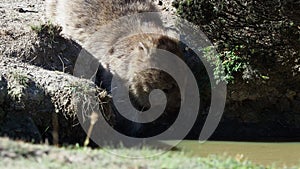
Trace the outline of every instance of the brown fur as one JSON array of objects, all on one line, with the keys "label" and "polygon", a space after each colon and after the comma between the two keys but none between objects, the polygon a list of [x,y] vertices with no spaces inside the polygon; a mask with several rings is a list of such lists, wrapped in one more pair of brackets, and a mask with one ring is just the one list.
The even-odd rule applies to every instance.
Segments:
[{"label": "brown fur", "polygon": [[87,38],[94,33],[98,31],[104,25],[118,18],[132,14],[143,12],[152,12],[157,11],[156,7],[151,3],[147,0],[71,0],[46,0],[46,15],[51,21],[60,25],[63,27],[63,33],[73,38],[81,43],[85,42]]},{"label": "brown fur", "polygon": [[[180,95],[178,87],[175,81],[167,74],[161,71],[150,69],[139,72],[138,70],[154,65],[156,61],[152,58],[157,52],[157,48],[169,51],[178,56],[182,57],[177,40],[164,36],[169,33],[164,28],[159,17],[156,22],[145,23],[141,18],[135,18],[122,25],[115,24],[109,25],[112,20],[117,19],[123,16],[144,12],[149,12],[158,11],[156,7],[152,3],[147,0],[47,0],[47,15],[54,22],[60,24],[63,28],[63,33],[77,41],[87,49],[100,60],[106,71],[103,75],[105,78],[109,73],[119,76],[126,84],[130,85],[130,96],[135,100],[134,105],[142,110],[150,107],[148,99],[149,93],[154,89],[160,89],[166,92],[168,98],[167,111],[173,111],[177,110],[180,104]],[[143,31],[148,30],[156,32],[156,34]],[[133,25],[132,22],[137,23]]]}]

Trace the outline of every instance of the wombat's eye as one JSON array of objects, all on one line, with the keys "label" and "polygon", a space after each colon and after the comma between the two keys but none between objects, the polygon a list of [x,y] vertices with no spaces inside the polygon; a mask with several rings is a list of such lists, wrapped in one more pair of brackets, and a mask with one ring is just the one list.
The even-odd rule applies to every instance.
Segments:
[{"label": "wombat's eye", "polygon": [[164,93],[169,93],[169,89],[162,89]]},{"label": "wombat's eye", "polygon": [[177,86],[174,84],[173,84],[168,88],[162,89],[162,91],[168,94],[169,93],[173,91],[171,90],[174,90]]}]

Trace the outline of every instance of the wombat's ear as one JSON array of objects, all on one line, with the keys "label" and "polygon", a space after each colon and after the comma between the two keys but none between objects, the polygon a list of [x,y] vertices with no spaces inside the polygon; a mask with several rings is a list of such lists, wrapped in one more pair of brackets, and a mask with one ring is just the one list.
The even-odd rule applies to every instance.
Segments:
[{"label": "wombat's ear", "polygon": [[145,52],[146,56],[148,56],[149,52],[149,50],[144,43],[140,42],[139,41],[138,48],[139,50]]}]

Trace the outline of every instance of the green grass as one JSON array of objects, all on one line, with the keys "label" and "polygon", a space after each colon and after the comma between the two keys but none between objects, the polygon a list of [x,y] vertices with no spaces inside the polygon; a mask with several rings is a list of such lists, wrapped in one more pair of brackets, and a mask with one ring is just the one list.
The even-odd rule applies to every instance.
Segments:
[{"label": "green grass", "polygon": [[22,73],[23,72],[15,71],[17,72],[12,72],[12,75],[14,79],[15,79],[17,83],[25,87],[27,87],[29,82],[29,79],[27,75]]},{"label": "green grass", "polygon": [[55,43],[55,40],[59,35],[62,29],[62,28],[50,22],[46,22],[46,23],[35,25],[31,25],[31,30],[37,34],[39,36],[45,39],[45,38],[49,39],[50,44]]},{"label": "green grass", "polygon": [[[61,168],[66,169],[83,168],[90,169],[98,168],[121,169],[166,169],[211,169],[269,169],[276,168],[273,166],[268,166],[256,165],[251,162],[239,157],[214,156],[214,155],[204,158],[194,157],[180,151],[171,151],[165,152],[162,150],[156,150],[148,148],[144,148],[140,150],[136,149],[130,149],[126,148],[114,149],[110,148],[106,149],[93,149],[81,147],[72,147],[74,148],[66,147],[60,148],[43,145],[35,145],[19,142],[15,142],[5,139],[0,139],[0,147],[1,151],[0,155],[0,168],[25,168],[37,168],[41,169],[48,168]],[[150,158],[142,158],[140,159],[126,158],[127,154],[132,155],[150,156],[153,154],[161,154]],[[111,152],[118,154],[114,156]],[[293,167],[296,169],[300,167]]]}]

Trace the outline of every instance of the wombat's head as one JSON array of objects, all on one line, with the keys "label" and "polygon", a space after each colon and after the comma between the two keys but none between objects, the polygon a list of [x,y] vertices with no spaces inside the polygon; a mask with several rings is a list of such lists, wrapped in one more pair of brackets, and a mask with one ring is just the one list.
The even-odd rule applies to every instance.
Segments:
[{"label": "wombat's head", "polygon": [[[131,100],[134,106],[141,111],[147,111],[151,106],[149,100],[149,95],[154,89],[158,89],[162,90],[165,94],[167,99],[166,112],[178,111],[180,107],[181,101],[181,96],[179,88],[175,80],[168,73],[158,69],[149,68],[161,64],[167,64],[165,63],[159,63],[162,61],[158,58],[163,54],[159,51],[163,50],[167,51],[171,53],[176,57],[182,58],[182,54],[177,41],[165,36],[154,34],[147,34],[145,35],[140,35],[129,39],[128,47],[129,53],[128,71],[129,91]],[[170,62],[169,62],[170,66],[175,68],[179,68]]]}]

